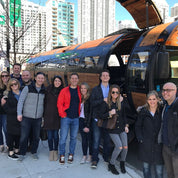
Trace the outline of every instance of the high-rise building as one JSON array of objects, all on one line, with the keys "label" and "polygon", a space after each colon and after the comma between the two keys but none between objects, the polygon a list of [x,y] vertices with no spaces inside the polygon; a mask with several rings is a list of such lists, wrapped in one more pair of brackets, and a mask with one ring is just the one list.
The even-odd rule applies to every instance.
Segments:
[{"label": "high-rise building", "polygon": [[177,3],[172,7],[171,8],[171,17],[173,17],[178,16],[178,3]]},{"label": "high-rise building", "polygon": [[136,24],[134,20],[120,20],[122,21],[118,21],[118,30],[120,30],[126,28],[136,28]]},{"label": "high-rise building", "polygon": [[[10,52],[10,58],[13,58],[14,50],[14,46],[15,46],[15,51],[17,59],[17,60],[25,56],[27,57],[35,53],[41,52],[46,50],[46,11],[45,7],[37,5],[37,4],[30,2],[26,0],[21,0],[21,13],[19,16],[20,23],[21,25],[15,27],[14,31],[13,26],[7,25],[7,18],[5,23],[0,23],[0,32],[1,30],[0,37],[1,49],[0,51],[4,51],[6,54],[7,36],[7,31],[9,32]],[[2,9],[3,10],[1,15],[3,15],[5,20],[6,16],[6,10]],[[15,34],[15,38],[16,42],[15,45],[14,44],[14,32]],[[9,23],[9,25],[11,20],[10,18]],[[5,6],[6,8],[6,3]]]},{"label": "high-rise building", "polygon": [[104,36],[115,31],[115,0],[78,0],[78,42],[81,43],[88,41],[93,40],[104,37]]},{"label": "high-rise building", "polygon": [[47,14],[47,18],[48,16],[47,23],[47,50],[50,50],[56,47],[61,46],[68,46],[72,44],[73,44],[74,36],[74,4],[69,2],[65,2],[65,0],[49,0],[46,2]]},{"label": "high-rise building", "polygon": [[156,6],[159,11],[164,23],[168,21],[169,21],[169,6],[167,2],[165,1],[167,0],[153,0],[153,2],[154,2]]}]

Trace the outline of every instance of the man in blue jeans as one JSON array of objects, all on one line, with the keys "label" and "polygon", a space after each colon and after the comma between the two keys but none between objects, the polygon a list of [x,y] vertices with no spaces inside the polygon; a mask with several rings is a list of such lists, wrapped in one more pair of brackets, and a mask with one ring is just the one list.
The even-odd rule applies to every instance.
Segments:
[{"label": "man in blue jeans", "polygon": [[93,88],[90,99],[91,99],[92,118],[93,139],[93,148],[92,161],[91,168],[97,169],[97,164],[99,160],[98,155],[99,151],[100,139],[102,137],[104,142],[103,143],[103,157],[105,162],[108,162],[109,153],[110,153],[109,149],[110,139],[107,129],[103,128],[97,126],[97,120],[98,122],[97,115],[98,108],[102,103],[103,102],[107,102],[107,99],[109,91],[109,86],[110,74],[108,70],[106,69],[102,71],[100,75],[100,81],[101,81],[99,85]]},{"label": "man in blue jeans", "polygon": [[59,163],[64,165],[65,161],[65,150],[66,142],[69,130],[70,128],[70,139],[69,148],[68,163],[72,163],[73,161],[73,157],[75,149],[77,137],[77,135],[79,127],[79,118],[80,112],[81,98],[80,89],[78,85],[79,79],[79,77],[77,73],[72,73],[70,76],[70,82],[71,84],[63,89],[61,91],[58,97],[57,105],[59,114],[61,117],[60,139],[59,144],[59,150],[60,156]]},{"label": "man in blue jeans", "polygon": [[22,161],[25,157],[25,155],[27,151],[29,134],[32,128],[33,137],[32,140],[32,149],[31,147],[32,158],[36,160],[38,159],[37,152],[39,141],[40,131],[42,120],[43,113],[44,109],[44,104],[45,88],[43,84],[45,80],[45,74],[41,72],[38,72],[35,77],[35,82],[33,82],[29,85],[24,87],[24,88],[21,93],[18,103],[17,110],[17,118],[21,123],[21,127],[20,148],[20,152],[19,161]]}]

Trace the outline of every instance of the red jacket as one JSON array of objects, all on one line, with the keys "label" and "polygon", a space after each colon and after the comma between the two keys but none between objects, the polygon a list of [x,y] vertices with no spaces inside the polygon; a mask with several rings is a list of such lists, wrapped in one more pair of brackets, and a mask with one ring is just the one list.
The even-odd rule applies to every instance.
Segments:
[{"label": "red jacket", "polygon": [[[61,117],[62,118],[67,117],[67,113],[65,112],[70,106],[71,95],[70,94],[69,86],[64,88],[63,88],[60,93],[58,97],[57,104],[58,112]],[[81,97],[80,88],[78,85],[77,87],[79,99],[79,109],[78,111],[80,116]]]}]

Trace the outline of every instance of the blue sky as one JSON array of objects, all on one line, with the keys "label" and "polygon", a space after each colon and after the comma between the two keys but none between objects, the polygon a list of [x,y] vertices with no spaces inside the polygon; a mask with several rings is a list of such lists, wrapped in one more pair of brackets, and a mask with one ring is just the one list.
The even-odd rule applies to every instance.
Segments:
[{"label": "blue sky", "polygon": [[[127,12],[128,11],[119,4],[121,3],[116,2],[116,15],[115,13],[116,19],[117,21],[122,20],[127,20],[125,19],[129,20],[133,19],[131,15]],[[77,22],[77,4],[78,0],[66,0],[66,2],[69,2],[74,3],[75,9],[74,15],[75,15],[74,21],[75,27],[74,26],[75,30],[74,28],[75,33],[74,31],[75,35],[74,35],[76,38],[77,34],[77,25],[78,27]],[[45,2],[48,0],[28,0],[38,4],[45,6]],[[174,4],[178,3],[178,1],[176,0],[166,0],[169,5],[170,9]]]}]

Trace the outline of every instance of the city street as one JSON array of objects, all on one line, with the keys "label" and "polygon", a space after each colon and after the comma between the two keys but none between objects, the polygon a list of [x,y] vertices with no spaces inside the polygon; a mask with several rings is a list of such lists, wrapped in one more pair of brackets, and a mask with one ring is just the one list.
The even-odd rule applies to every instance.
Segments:
[{"label": "city street", "polygon": [[[119,176],[114,175],[107,170],[107,164],[103,162],[101,155],[100,156],[100,161],[96,170],[94,170],[90,168],[90,164],[86,164],[82,165],[81,166],[80,161],[82,154],[80,136],[78,136],[78,139],[76,149],[76,153],[75,155],[73,164],[70,164],[66,163],[65,165],[60,165],[58,161],[54,162],[50,162],[48,159],[48,148],[47,141],[41,142],[40,143],[38,151],[39,155],[39,160],[36,161],[32,159],[30,153],[27,153],[27,156],[23,162],[16,161],[10,160],[7,156],[7,154],[3,153],[0,154],[0,169],[1,175],[0,177],[5,178],[63,178],[71,178],[69,177],[76,178],[100,178],[98,177],[107,178],[117,177],[120,178],[141,178],[142,176],[142,172],[136,169],[132,166],[127,163],[126,165],[127,173],[125,174],[121,174],[120,172]],[[119,171],[119,164],[117,164],[117,168]],[[68,148],[68,145],[65,147]]]}]

